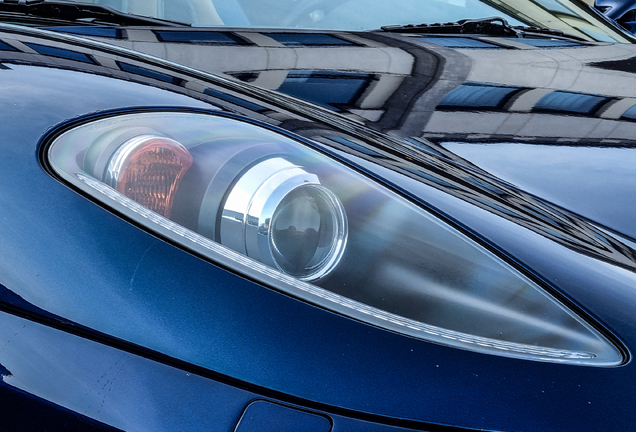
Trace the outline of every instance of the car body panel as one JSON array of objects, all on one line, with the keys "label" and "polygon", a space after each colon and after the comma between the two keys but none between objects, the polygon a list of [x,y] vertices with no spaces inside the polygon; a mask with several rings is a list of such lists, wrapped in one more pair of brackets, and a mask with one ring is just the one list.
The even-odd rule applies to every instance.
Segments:
[{"label": "car body panel", "polygon": [[[510,69],[515,79],[503,78],[496,61],[511,50],[454,49],[406,36],[336,34],[355,43],[344,47],[193,46],[195,50],[207,49],[222,69],[211,69],[184,57],[165,56],[190,68],[85,39],[6,26],[0,40],[11,48],[0,51],[4,107],[0,148],[0,236],[0,285],[20,298],[8,296],[2,308],[59,329],[52,329],[1,313],[0,344],[0,362],[7,371],[4,383],[118,428],[135,429],[160,411],[153,429],[183,430],[203,426],[192,422],[199,412],[209,411],[212,427],[226,431],[253,399],[263,399],[329,414],[335,430],[387,430],[399,426],[428,430],[463,428],[490,430],[631,430],[634,421],[632,384],[636,377],[634,362],[611,368],[572,366],[493,356],[434,344],[374,327],[307,303],[225,269],[148,232],[58,181],[42,167],[43,136],[59,125],[102,112],[165,108],[231,112],[309,138],[431,210],[534,276],[629,349],[636,339],[633,248],[628,243],[588,223],[582,209],[564,199],[571,192],[562,187],[546,200],[532,195],[545,176],[495,178],[480,169],[480,145],[518,141],[546,145],[594,143],[630,150],[634,124],[620,112],[609,119],[599,107],[582,114],[535,110],[529,100],[558,90],[602,97],[605,105],[632,99],[631,75],[588,65],[636,54],[631,45],[517,49]],[[465,84],[489,84],[484,90],[505,90],[490,106],[453,106],[448,95]],[[85,361],[63,351],[50,359],[36,347],[57,344],[57,337],[99,359],[91,370],[81,368]],[[350,100],[316,99],[311,79],[323,86],[345,84]],[[627,237],[633,236],[628,223],[613,222],[611,211],[588,218]],[[99,372],[127,377],[111,387],[122,399],[101,396]],[[621,222],[631,218],[629,182],[615,181],[616,194],[623,197]],[[133,400],[150,410],[116,419],[118,408]],[[296,71],[321,70],[323,76],[300,74],[288,80],[287,97],[273,83]],[[109,346],[103,347],[68,334],[79,330]],[[68,369],[35,380],[34,371],[48,370],[48,366]],[[559,216],[560,222],[523,211],[528,207]],[[76,389],[70,395],[57,392],[66,376]],[[612,172],[611,160],[598,160],[595,169]],[[253,41],[272,37],[243,31],[240,36]],[[261,68],[243,59],[264,57]],[[473,152],[449,152],[463,146],[478,149]],[[448,187],[449,178],[462,186],[459,191]],[[152,50],[173,50],[155,41]],[[407,175],[404,166],[428,175]],[[571,174],[585,177],[585,164]],[[31,334],[16,336],[27,323]],[[620,180],[627,164],[613,172]],[[120,357],[127,359],[125,367],[114,366]],[[91,405],[102,400],[105,412]]]}]

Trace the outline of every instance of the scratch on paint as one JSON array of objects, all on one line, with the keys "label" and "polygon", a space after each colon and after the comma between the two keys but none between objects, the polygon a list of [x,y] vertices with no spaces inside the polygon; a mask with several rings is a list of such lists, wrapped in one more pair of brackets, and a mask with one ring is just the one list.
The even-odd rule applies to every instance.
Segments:
[{"label": "scratch on paint", "polygon": [[138,263],[135,268],[130,281],[130,291],[134,290],[133,289],[133,285],[136,274],[140,266],[148,252],[150,251],[153,246],[153,244],[151,244],[142,255]]}]

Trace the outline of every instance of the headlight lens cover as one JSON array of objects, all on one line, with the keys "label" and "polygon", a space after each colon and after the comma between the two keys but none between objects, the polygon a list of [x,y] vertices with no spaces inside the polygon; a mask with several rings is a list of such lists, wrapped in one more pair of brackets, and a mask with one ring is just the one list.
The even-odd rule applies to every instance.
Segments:
[{"label": "headlight lens cover", "polygon": [[63,179],[149,229],[217,262],[294,296],[364,322],[432,342],[496,355],[582,365],[611,366],[623,363],[621,351],[600,332],[514,267],[438,218],[385,187],[289,136],[247,121],[216,114],[165,111],[117,114],[80,124],[58,134],[48,149],[49,165]]}]

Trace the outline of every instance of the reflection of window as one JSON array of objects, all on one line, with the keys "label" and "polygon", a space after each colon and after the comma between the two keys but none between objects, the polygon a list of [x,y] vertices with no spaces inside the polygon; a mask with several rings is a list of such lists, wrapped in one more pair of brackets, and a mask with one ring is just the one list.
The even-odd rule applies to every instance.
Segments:
[{"label": "reflection of window", "polygon": [[432,175],[416,169],[407,167],[402,167],[403,169],[424,179],[437,184],[444,187],[453,189],[457,189],[456,186],[446,181],[436,177]]},{"label": "reflection of window", "polygon": [[206,31],[192,31],[156,30],[154,32],[160,42],[195,43],[221,45],[247,45],[247,42],[230,34],[222,32]]},{"label": "reflection of window", "polygon": [[631,107],[624,112],[621,118],[623,119],[636,120],[636,105],[635,105]]},{"label": "reflection of window", "polygon": [[255,112],[262,112],[268,109],[259,105],[222,92],[208,88],[203,92],[206,94],[225,101],[233,104],[239,106],[243,107]]},{"label": "reflection of window", "polygon": [[419,40],[426,42],[432,43],[451,48],[470,48],[493,49],[507,49],[505,47],[475,39],[464,37],[438,37],[428,36],[426,37],[418,37]]},{"label": "reflection of window", "polygon": [[406,142],[407,141],[413,144],[425,152],[431,154],[440,158],[448,159],[445,155],[428,145],[418,140],[411,138],[406,138]]},{"label": "reflection of window", "polygon": [[542,6],[546,9],[550,11],[564,14],[569,15],[577,15],[571,10],[555,0],[532,0],[536,3]]},{"label": "reflection of window", "polygon": [[153,79],[177,85],[179,85],[183,82],[181,79],[170,75],[152,70],[142,67],[129,64],[128,63],[118,62],[119,67],[124,71],[127,72]]},{"label": "reflection of window", "polygon": [[524,89],[520,87],[500,86],[487,84],[473,83],[464,83],[447,94],[438,105],[437,109],[502,109],[508,100],[515,94]]},{"label": "reflection of window", "polygon": [[532,111],[542,111],[557,112],[573,114],[590,115],[594,113],[599,107],[612,99],[606,97],[572,92],[558,91],[554,91],[541,98],[534,107]]},{"label": "reflection of window", "polygon": [[24,43],[28,46],[37,52],[44,55],[68,59],[82,62],[87,63],[94,63],[94,61],[86,54],[66,49],[31,43]]},{"label": "reflection of window", "polygon": [[377,157],[384,158],[384,156],[379,153],[364,146],[347,139],[341,137],[333,136],[329,136],[325,137],[331,140],[353,149],[358,151],[364,154]]},{"label": "reflection of window", "polygon": [[471,175],[462,175],[463,180],[478,187],[483,190],[486,190],[497,196],[503,196],[507,195],[507,192],[485,181]]},{"label": "reflection of window", "polygon": [[263,33],[263,35],[267,36],[286,46],[308,46],[306,47],[315,46],[355,46],[356,44],[336,37],[331,35],[316,33]]},{"label": "reflection of window", "polygon": [[91,36],[114,39],[123,39],[123,34],[122,30],[118,28],[106,27],[84,26],[65,26],[63,27],[47,27],[44,29],[48,30],[64,33],[74,34],[86,36]]},{"label": "reflection of window", "polygon": [[7,51],[15,51],[17,50],[13,47],[3,42],[0,42],[0,50]]},{"label": "reflection of window", "polygon": [[576,28],[578,30],[595,40],[601,42],[616,43],[618,40],[606,34],[592,29],[587,28],[580,26]]},{"label": "reflection of window", "polygon": [[331,109],[354,105],[356,100],[362,95],[364,91],[373,80],[374,76],[370,74],[360,73],[350,73],[331,71],[291,71],[281,85],[277,90],[284,93],[318,104]]},{"label": "reflection of window", "polygon": [[586,45],[577,42],[562,40],[542,38],[506,38],[515,42],[541,48],[554,48],[575,47],[584,46]]}]

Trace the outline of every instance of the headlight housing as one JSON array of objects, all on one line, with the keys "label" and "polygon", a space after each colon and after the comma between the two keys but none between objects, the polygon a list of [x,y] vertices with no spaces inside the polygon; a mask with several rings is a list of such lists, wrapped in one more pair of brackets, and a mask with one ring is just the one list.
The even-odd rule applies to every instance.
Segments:
[{"label": "headlight housing", "polygon": [[145,227],[216,262],[294,296],[370,324],[432,342],[485,353],[544,361],[601,366],[619,365],[624,360],[621,352],[604,335],[539,286],[536,282],[454,228],[385,187],[321,153],[295,137],[243,120],[216,114],[165,111],[118,114],[81,123],[58,134],[48,149],[49,165],[62,178]]}]

